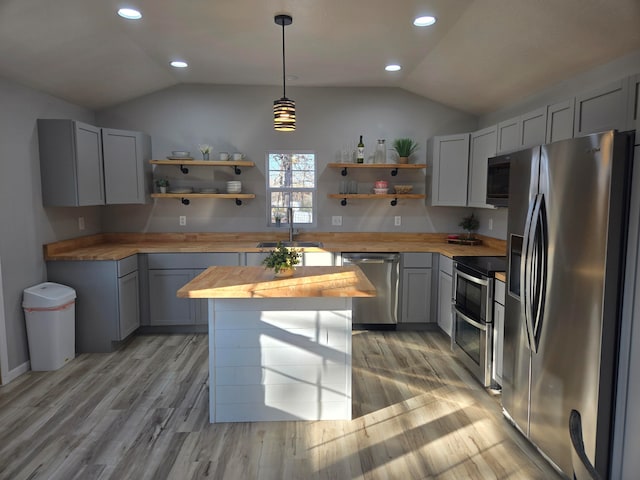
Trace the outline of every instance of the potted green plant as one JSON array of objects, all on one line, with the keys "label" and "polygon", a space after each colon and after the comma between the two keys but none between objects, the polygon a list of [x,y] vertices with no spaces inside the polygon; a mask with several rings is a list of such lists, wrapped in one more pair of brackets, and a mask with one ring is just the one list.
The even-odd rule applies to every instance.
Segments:
[{"label": "potted green plant", "polygon": [[474,215],[474,213],[470,213],[472,214],[468,216],[463,218],[459,225],[461,227],[467,232],[467,239],[473,239],[473,233],[478,229],[479,225],[479,221]]},{"label": "potted green plant", "polygon": [[404,164],[408,163],[408,157],[414,153],[418,149],[419,145],[410,138],[398,138],[393,141],[393,148],[397,153],[399,157],[399,163]]},{"label": "potted green plant", "polygon": [[160,179],[156,179],[155,183],[156,185],[159,189],[160,193],[164,194],[167,193],[167,189],[169,186],[169,181],[165,178],[158,178]]},{"label": "potted green plant", "polygon": [[209,160],[209,156],[212,149],[212,146],[207,144],[203,144],[198,146],[201,153],[203,157],[203,160]]},{"label": "potted green plant", "polygon": [[296,266],[300,261],[300,252],[294,248],[289,248],[279,241],[275,249],[271,251],[267,257],[262,262],[266,268],[270,268],[273,269],[276,277],[287,277],[293,275]]}]

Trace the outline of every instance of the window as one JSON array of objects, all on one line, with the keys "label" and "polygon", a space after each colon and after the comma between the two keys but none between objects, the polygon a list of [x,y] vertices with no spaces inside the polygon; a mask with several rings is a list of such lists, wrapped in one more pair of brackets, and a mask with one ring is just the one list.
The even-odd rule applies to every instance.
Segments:
[{"label": "window", "polygon": [[267,153],[267,207],[268,225],[276,225],[279,218],[281,223],[287,223],[287,208],[291,207],[293,214],[293,224],[311,226],[315,226],[316,180],[316,165],[314,152],[292,151],[286,152],[280,151]]}]

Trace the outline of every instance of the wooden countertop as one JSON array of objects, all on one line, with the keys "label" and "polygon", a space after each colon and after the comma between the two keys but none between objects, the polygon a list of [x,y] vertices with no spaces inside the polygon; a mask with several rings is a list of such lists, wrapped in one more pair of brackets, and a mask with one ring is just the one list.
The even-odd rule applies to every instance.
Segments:
[{"label": "wooden countertop", "polygon": [[[119,260],[138,253],[197,253],[220,252],[258,252],[271,250],[256,248],[257,242],[286,240],[286,233],[249,232],[243,233],[108,233],[87,236],[48,244],[43,247],[45,260]],[[489,255],[505,255],[507,243],[503,240],[480,236],[484,245],[476,246],[467,246],[446,243],[446,234],[408,233],[341,233],[323,232],[321,233],[303,233],[295,237],[299,241],[319,241],[323,243],[323,248],[306,248],[305,251],[354,252],[426,252],[439,253],[451,257],[458,255],[474,256]]]},{"label": "wooden countertop", "polygon": [[376,289],[357,266],[339,267],[298,267],[293,277],[287,278],[275,278],[273,271],[257,266],[244,267],[224,266],[215,266],[209,268],[178,290],[177,296],[185,298],[282,298],[321,297],[373,297],[376,293]]},{"label": "wooden countertop", "polygon": [[501,281],[506,283],[506,272],[496,272],[495,277],[496,279],[501,280]]}]

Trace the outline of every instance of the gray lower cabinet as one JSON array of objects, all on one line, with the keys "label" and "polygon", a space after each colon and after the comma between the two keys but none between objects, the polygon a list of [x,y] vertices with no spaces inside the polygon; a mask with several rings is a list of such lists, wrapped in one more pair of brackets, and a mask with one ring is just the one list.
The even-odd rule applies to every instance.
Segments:
[{"label": "gray lower cabinet", "polygon": [[432,272],[432,253],[401,253],[400,296],[401,301],[400,308],[399,323],[407,324],[424,323],[432,323],[431,306]]},{"label": "gray lower cabinet", "polygon": [[152,327],[162,327],[206,325],[207,321],[207,300],[178,298],[176,294],[177,290],[190,281],[207,268],[211,266],[240,266],[241,253],[164,253],[162,254],[148,254],[146,259],[148,271],[147,275],[148,297],[148,325]]},{"label": "gray lower cabinet", "polygon": [[451,306],[453,295],[453,260],[443,255],[440,255],[439,262],[438,293],[438,312],[437,321],[438,325],[445,333],[451,337],[452,333],[453,318],[452,313]]},{"label": "gray lower cabinet", "polygon": [[81,353],[110,352],[117,348],[118,344],[136,330],[140,326],[138,269],[137,254],[118,261],[47,261],[47,280],[70,286],[76,290],[76,352]]}]

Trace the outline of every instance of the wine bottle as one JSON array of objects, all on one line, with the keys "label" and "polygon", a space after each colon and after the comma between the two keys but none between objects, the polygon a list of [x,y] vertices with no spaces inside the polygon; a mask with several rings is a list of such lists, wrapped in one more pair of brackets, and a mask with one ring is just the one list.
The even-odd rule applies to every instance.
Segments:
[{"label": "wine bottle", "polygon": [[364,163],[364,150],[363,135],[360,135],[360,139],[357,148],[356,162],[361,164]]}]

